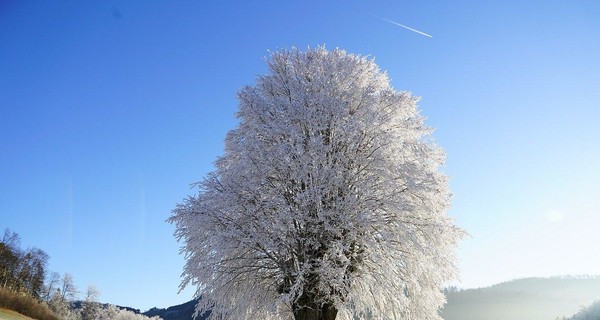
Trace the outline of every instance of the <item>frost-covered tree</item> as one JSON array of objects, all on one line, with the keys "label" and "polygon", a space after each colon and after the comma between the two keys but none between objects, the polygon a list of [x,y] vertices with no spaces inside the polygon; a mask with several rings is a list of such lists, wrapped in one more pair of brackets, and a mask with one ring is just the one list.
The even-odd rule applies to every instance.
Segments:
[{"label": "frost-covered tree", "polygon": [[119,308],[113,305],[109,305],[105,308],[99,310],[97,315],[95,319],[100,320],[163,320],[159,316],[149,317],[141,314],[137,314],[128,310]]},{"label": "frost-covered tree", "polygon": [[63,298],[61,294],[60,289],[59,289],[53,293],[49,299],[48,304],[52,311],[56,315],[61,319],[66,320],[81,320],[81,314],[80,310],[74,309],[70,302]]},{"label": "frost-covered tree", "polygon": [[568,318],[567,317],[557,318],[557,320],[596,320],[600,319],[600,301],[596,301],[589,306],[583,307],[575,314],[572,317]]},{"label": "frost-covered tree", "polygon": [[73,276],[69,273],[64,273],[63,277],[59,279],[58,287],[50,295],[48,302],[48,304],[55,314],[62,319],[69,320],[81,320],[81,310],[75,309],[72,303],[79,293],[74,283]]},{"label": "frost-covered tree", "polygon": [[85,299],[86,300],[82,301],[81,316],[82,320],[95,320],[99,317],[99,313],[102,308],[101,304],[97,300],[100,295],[99,289],[94,285],[88,285],[85,295]]},{"label": "frost-covered tree", "polygon": [[77,296],[79,292],[77,288],[74,283],[73,276],[69,273],[64,273],[63,277],[61,281],[61,287],[60,291],[61,293],[61,297],[65,300],[74,300],[76,296]]},{"label": "frost-covered tree", "polygon": [[303,52],[295,50],[273,53],[267,61],[269,72],[257,79],[256,85],[243,88],[239,93],[239,125],[227,134],[224,155],[215,162],[216,169],[198,184],[200,192],[177,206],[169,220],[176,225],[176,237],[183,242],[187,261],[182,286],[190,284],[197,287],[198,315],[211,310],[210,319],[353,319],[441,319],[436,312],[445,301],[441,288],[445,282],[455,276],[454,249],[463,232],[454,225],[446,213],[450,203],[447,179],[438,169],[444,160],[444,153],[430,138],[431,133],[417,107],[418,99],[405,92],[397,92],[390,86],[388,78],[372,60],[340,50],[317,48]]},{"label": "frost-covered tree", "polygon": [[46,281],[45,288],[44,286],[43,300],[47,302],[49,301],[52,296],[52,295],[58,288],[59,284],[61,280],[60,274],[57,272],[51,272],[49,276]]}]

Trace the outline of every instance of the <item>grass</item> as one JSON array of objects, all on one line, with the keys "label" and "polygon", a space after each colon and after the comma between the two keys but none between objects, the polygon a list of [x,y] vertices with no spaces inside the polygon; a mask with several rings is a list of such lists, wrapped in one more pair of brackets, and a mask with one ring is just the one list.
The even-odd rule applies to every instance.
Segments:
[{"label": "grass", "polygon": [[14,311],[5,309],[0,309],[0,320],[32,320],[32,319]]},{"label": "grass", "polygon": [[[40,302],[31,296],[24,293],[22,293],[11,291],[5,288],[0,288],[0,309],[3,313],[0,316],[0,320],[9,319],[18,319],[23,320],[27,319],[50,320],[59,320],[59,318],[54,315],[48,306]],[[31,318],[14,318],[15,314],[17,315],[22,314]],[[12,310],[14,313],[7,313],[8,310]],[[9,318],[9,316],[13,316],[13,318]]]}]

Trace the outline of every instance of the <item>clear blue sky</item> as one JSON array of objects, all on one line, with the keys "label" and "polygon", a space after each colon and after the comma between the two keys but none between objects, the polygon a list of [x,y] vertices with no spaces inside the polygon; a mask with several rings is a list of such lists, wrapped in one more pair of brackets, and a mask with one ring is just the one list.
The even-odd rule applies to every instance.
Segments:
[{"label": "clear blue sky", "polygon": [[[436,130],[435,137],[449,157],[444,171],[450,174],[455,203],[449,213],[472,235],[459,249],[462,287],[483,286],[517,277],[600,272],[600,257],[595,250],[600,242],[600,4],[596,1],[368,1],[238,2],[216,1],[0,1],[0,225],[20,233],[24,246],[39,246],[51,256],[50,270],[72,273],[80,289],[94,283],[102,292],[102,301],[143,309],[171,306],[191,299],[191,289],[177,295],[183,261],[172,233],[174,228],[164,222],[176,204],[192,192],[188,186],[211,170],[213,160],[221,153],[226,132],[235,126],[236,91],[266,71],[262,58],[272,49],[323,45],[372,56],[389,73],[394,87],[422,96],[421,109]],[[378,16],[430,33],[432,39],[382,20]]]}]

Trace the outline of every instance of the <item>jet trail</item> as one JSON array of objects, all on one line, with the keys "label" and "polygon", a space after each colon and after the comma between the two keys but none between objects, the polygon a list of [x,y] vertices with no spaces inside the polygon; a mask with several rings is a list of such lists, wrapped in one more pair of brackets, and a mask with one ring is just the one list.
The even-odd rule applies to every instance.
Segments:
[{"label": "jet trail", "polygon": [[380,19],[388,22],[406,29],[414,32],[425,36],[431,38],[433,38],[434,37],[426,33],[410,27],[393,21],[377,16],[374,16]]}]

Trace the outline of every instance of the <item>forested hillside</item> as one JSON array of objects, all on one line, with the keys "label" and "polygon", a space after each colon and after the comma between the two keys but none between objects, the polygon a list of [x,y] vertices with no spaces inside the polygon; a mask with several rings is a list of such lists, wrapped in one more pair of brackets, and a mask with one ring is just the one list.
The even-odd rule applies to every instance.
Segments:
[{"label": "forested hillside", "polygon": [[442,317],[447,320],[549,320],[564,316],[574,315],[582,306],[587,305],[600,298],[600,277],[585,276],[581,277],[529,278],[510,281],[484,288],[461,290],[450,290],[446,292],[448,301],[441,313]]},{"label": "forested hillside", "polygon": [[[49,272],[47,268],[49,257],[43,250],[34,247],[25,250],[20,247],[20,237],[16,232],[6,229],[0,241],[0,309],[5,309],[7,314],[13,311],[37,320],[143,320],[149,318],[134,309],[99,303],[97,300],[100,294],[99,290],[93,285],[88,286],[84,292],[79,291],[71,274],[65,272],[62,276],[56,272]],[[157,316],[151,318],[156,320],[161,319]],[[9,317],[2,315],[0,319]]]}]

